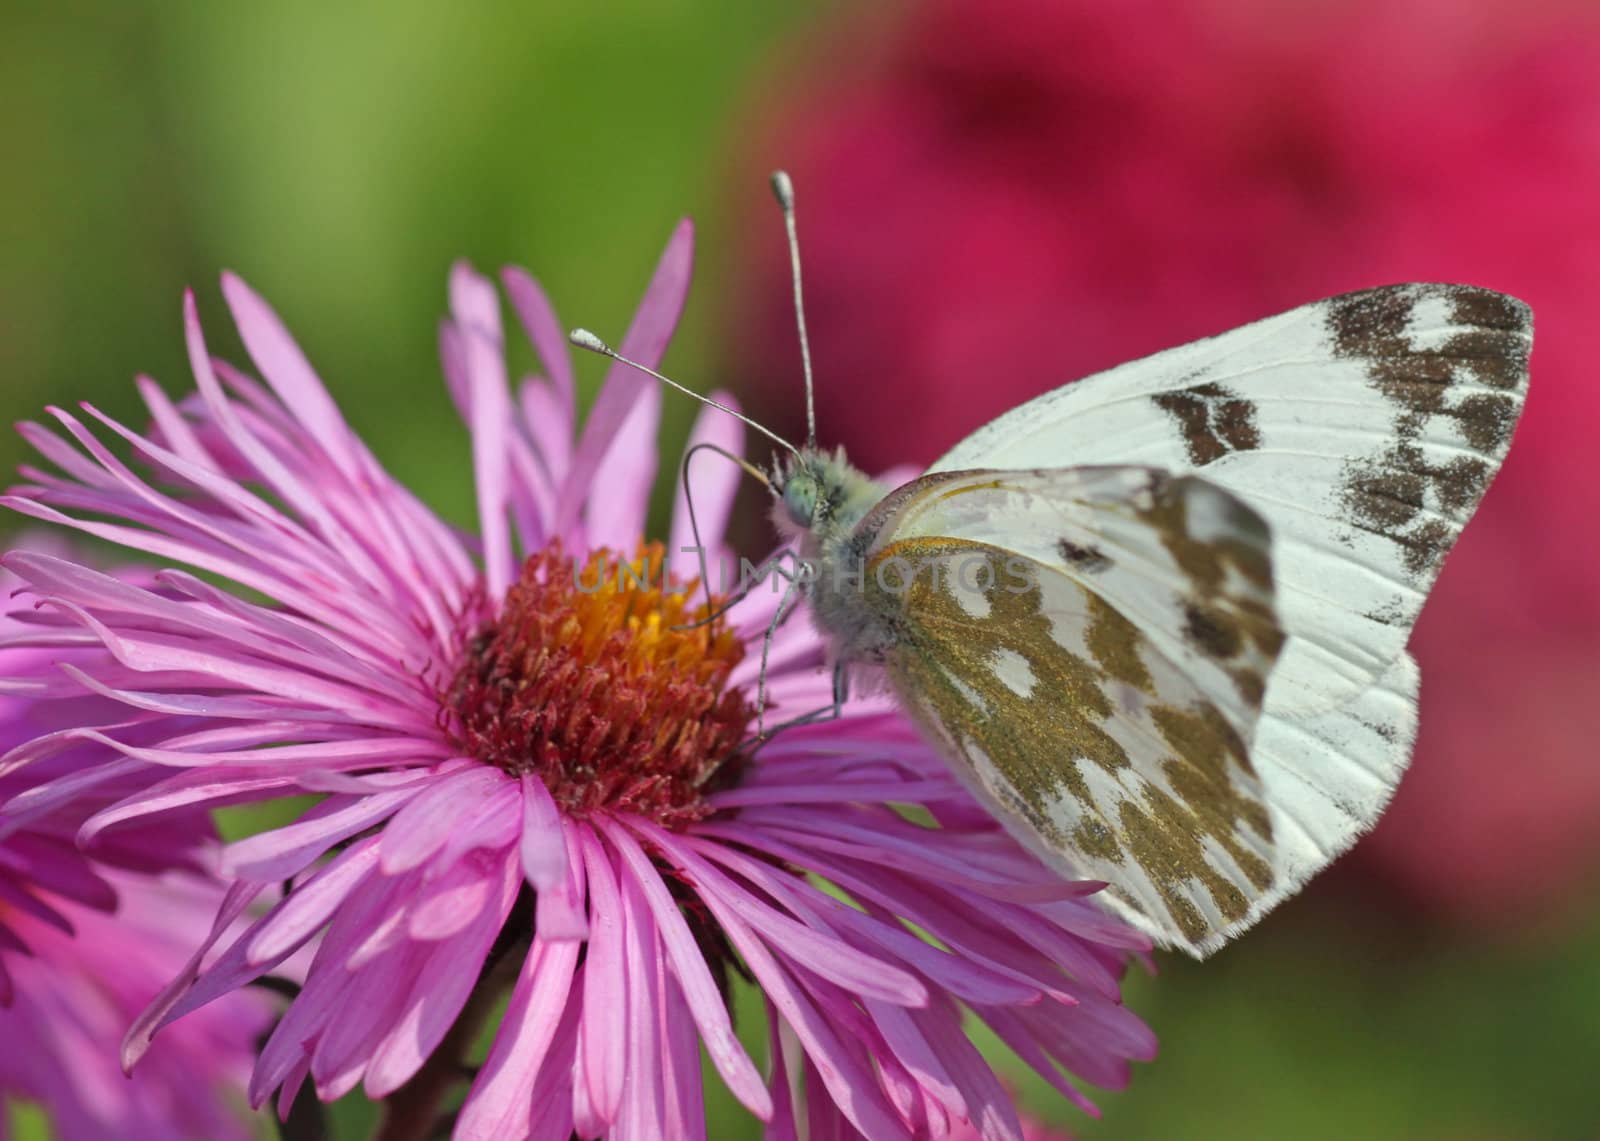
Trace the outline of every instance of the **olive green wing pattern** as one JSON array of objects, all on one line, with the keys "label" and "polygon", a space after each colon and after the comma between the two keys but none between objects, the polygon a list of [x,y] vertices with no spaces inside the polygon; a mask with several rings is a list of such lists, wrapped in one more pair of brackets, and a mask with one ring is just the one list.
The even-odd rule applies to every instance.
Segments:
[{"label": "olive green wing pattern", "polygon": [[883,663],[900,699],[1009,830],[1045,860],[1071,874],[1106,880],[1113,908],[1159,941],[1203,954],[1256,916],[1256,903],[1272,893],[1275,878],[1273,817],[1249,754],[1266,681],[1282,641],[1272,605],[1269,538],[1263,522],[1236,498],[1203,480],[1140,467],[1100,467],[1022,472],[954,472],[925,477],[892,494],[861,526],[871,535],[862,587],[869,609],[900,632]]}]

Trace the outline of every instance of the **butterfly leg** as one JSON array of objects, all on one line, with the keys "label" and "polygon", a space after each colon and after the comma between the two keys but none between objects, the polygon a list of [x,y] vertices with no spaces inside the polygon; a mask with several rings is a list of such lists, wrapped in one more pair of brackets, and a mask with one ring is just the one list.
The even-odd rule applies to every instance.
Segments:
[{"label": "butterfly leg", "polygon": [[807,725],[835,720],[842,716],[842,709],[848,698],[848,673],[844,662],[835,663],[833,674],[833,699],[829,704],[776,725],[769,731],[759,731],[757,736],[744,743],[743,747],[768,740],[785,731]]},{"label": "butterfly leg", "polygon": [[767,665],[773,640],[782,623],[794,609],[793,600],[800,592],[800,581],[796,578],[791,578],[767,628],[763,639],[761,665],[758,675],[757,704],[757,741],[765,740],[767,736],[764,719],[767,702],[766,680],[767,676]]},{"label": "butterfly leg", "polygon": [[794,552],[785,546],[776,551],[754,567],[751,573],[745,574],[743,569],[746,564],[741,559],[741,585],[725,599],[721,605],[695,621],[672,627],[673,632],[680,632],[705,626],[723,617],[774,574],[793,583],[793,577],[782,569],[781,562],[786,557],[794,558]]},{"label": "butterfly leg", "polygon": [[786,727],[792,728],[798,725],[836,720],[841,717],[844,704],[849,700],[849,674],[844,661],[838,661],[833,665],[832,684],[832,701],[830,705],[822,707],[789,723]]}]

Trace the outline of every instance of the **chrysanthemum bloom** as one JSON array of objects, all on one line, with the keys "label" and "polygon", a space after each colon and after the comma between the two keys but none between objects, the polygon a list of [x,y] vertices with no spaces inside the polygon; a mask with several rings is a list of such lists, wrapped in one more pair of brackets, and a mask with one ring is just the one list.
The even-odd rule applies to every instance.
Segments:
[{"label": "chrysanthemum bloom", "polygon": [[[1061,882],[1009,841],[887,706],[858,702],[838,722],[785,733],[752,754],[760,644],[778,601],[764,586],[715,621],[687,583],[698,570],[680,497],[667,550],[641,543],[660,396],[652,380],[614,368],[576,439],[571,363],[550,306],[527,275],[508,270],[503,284],[547,374],[508,391],[498,299],[489,281],[459,267],[442,336],[443,371],[471,434],[482,539],[470,545],[393,481],[356,437],[273,312],[234,277],[222,289],[265,385],[209,356],[190,298],[185,323],[198,393],[177,404],[141,381],[155,429],[145,437],[88,408],[88,418],[129,445],[150,474],[125,466],[76,415],[52,411],[68,438],[30,429],[30,438],[62,472],[15,493],[14,508],[211,574],[161,571],[158,594],[55,558],[9,556],[66,638],[103,643],[118,669],[78,680],[138,715],[138,741],[114,724],[65,734],[171,770],[169,779],[99,815],[102,822],[162,809],[311,791],[327,797],[295,823],[231,845],[224,864],[240,881],[221,919],[284,880],[288,895],[239,937],[216,939],[131,1031],[125,1051],[136,1059],[158,1029],[263,974],[322,932],[306,981],[258,1060],[250,1096],[287,1102],[308,1078],[325,1100],[356,1088],[390,1101],[387,1137],[425,1136],[463,1049],[508,986],[506,1012],[454,1126],[456,1138],[701,1137],[700,1044],[733,1093],[779,1137],[795,1136],[797,1112],[878,1139],[939,1134],[968,1119],[989,1139],[1021,1136],[1008,1096],[961,1028],[965,1009],[1080,1104],[1063,1071],[1111,1088],[1154,1049],[1150,1033],[1118,1001],[1125,957],[1147,945],[1088,899],[1096,885]],[[674,236],[621,349],[647,365],[659,361],[687,291],[692,237],[686,224]],[[800,621],[779,628],[765,666],[776,719],[828,703],[817,637]],[[775,1044],[768,1078],[734,1035],[725,996],[732,971],[749,975],[765,994]],[[700,531],[716,557],[737,473],[704,463],[694,474]],[[738,450],[738,424],[708,412],[694,436]],[[49,754],[49,740],[12,750],[10,766]]]},{"label": "chrysanthemum bloom", "polygon": [[[884,15],[844,6],[802,72],[779,78],[784,103],[765,129],[768,162],[781,162],[806,189],[807,297],[818,369],[818,416],[861,462],[930,460],[991,416],[1070,379],[1338,292],[1395,281],[1472,281],[1526,298],[1540,316],[1537,380],[1511,456],[1441,577],[1411,644],[1427,678],[1416,761],[1388,814],[1355,859],[1479,930],[1527,931],[1530,919],[1589,891],[1600,857],[1600,704],[1593,702],[1593,648],[1600,639],[1600,481],[1593,477],[1593,441],[1600,436],[1600,390],[1591,379],[1600,351],[1600,193],[1600,23],[1592,6],[1497,0],[1462,10],[1426,0],[1351,0],[1314,4],[1153,0],[931,0]],[[748,334],[740,375],[796,383],[787,263],[772,242],[763,262],[732,294],[750,309],[729,327]],[[786,384],[767,384],[763,412],[798,415]]]},{"label": "chrysanthemum bloom", "polygon": [[[101,756],[104,764],[69,752],[0,776],[0,794],[12,808],[0,815],[0,1122],[12,1098],[34,1101],[48,1113],[60,1141],[137,1138],[143,1141],[223,1141],[252,1135],[244,1121],[245,1086],[260,1035],[270,1027],[271,1012],[262,994],[232,995],[162,1040],[131,1079],[121,1072],[115,1045],[131,1021],[181,966],[210,924],[223,890],[202,873],[214,852],[214,837],[204,812],[181,812],[109,830],[93,846],[92,858],[74,845],[79,827],[90,814],[153,783],[152,767]],[[31,632],[18,615],[29,608],[11,595],[19,583],[0,571],[0,748],[86,717],[136,720],[79,687],[56,668],[64,658],[106,667],[104,651],[80,647],[43,652],[25,647]],[[74,789],[68,775],[83,761],[93,766],[94,787]],[[37,795],[47,782],[61,795]]]}]

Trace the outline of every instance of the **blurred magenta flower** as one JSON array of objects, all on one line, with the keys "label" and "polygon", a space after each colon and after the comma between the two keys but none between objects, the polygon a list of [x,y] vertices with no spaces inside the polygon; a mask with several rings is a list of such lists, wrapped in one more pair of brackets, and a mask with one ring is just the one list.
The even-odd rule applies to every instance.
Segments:
[{"label": "blurred magenta flower", "polygon": [[[1572,5],[1496,3],[1463,11],[1423,0],[1283,6],[1228,0],[1199,5],[1160,0],[1111,5],[1082,0],[932,0],[891,19],[848,11],[828,30],[761,129],[764,162],[788,167],[799,182],[821,431],[867,466],[934,456],[997,413],[1072,378],[1344,290],[1404,280],[1468,281],[1523,296],[1539,316],[1532,397],[1507,467],[1447,568],[1413,642],[1427,679],[1418,759],[1385,821],[1359,858],[1443,910],[1516,928],[1587,881],[1600,858],[1600,769],[1591,763],[1600,707],[1594,700],[1600,620],[1600,481],[1593,477],[1592,442],[1600,436],[1600,389],[1590,382],[1600,343],[1600,16]],[[761,411],[793,425],[801,391],[781,248],[773,241],[736,287],[737,374],[760,381]]]},{"label": "blurred magenta flower", "polygon": [[[170,813],[105,833],[87,854],[74,845],[79,827],[90,814],[149,787],[162,770],[75,748],[17,771],[0,771],[0,795],[9,805],[0,816],[0,1121],[11,1099],[32,1100],[48,1113],[60,1141],[99,1141],[112,1136],[154,1141],[221,1141],[252,1136],[244,1118],[245,1085],[260,1036],[270,1027],[272,1013],[265,994],[234,994],[160,1044],[130,1078],[120,1071],[115,1044],[138,1013],[183,964],[193,944],[203,937],[224,892],[204,871],[215,860],[215,837],[205,812]],[[31,602],[14,596],[18,580],[0,570],[0,748],[85,718],[114,716],[112,704],[86,692],[58,669],[110,666],[99,647],[29,648]],[[66,796],[38,795],[47,783]]]},{"label": "blurred magenta flower", "polygon": [[[826,1102],[812,1104],[807,1124],[810,1130],[807,1136],[814,1138],[853,1138],[857,1136],[835,1106]],[[1051,1127],[1023,1111],[1020,1115],[1021,1133],[1016,1135],[1018,1141],[1073,1141],[1068,1133]],[[994,1134],[985,1132],[976,1124],[969,1121],[949,1122],[949,1132],[944,1135],[947,1141],[986,1141]]]},{"label": "blurred magenta flower", "polygon": [[[1023,1141],[1072,1141],[1069,1134],[1053,1128],[1024,1114],[1022,1121],[1023,1132],[1022,1137]],[[950,1135],[950,1141],[983,1141],[982,1134],[969,1125],[953,1129]]]},{"label": "blurred magenta flower", "polygon": [[[219,917],[219,931],[270,886],[289,880],[286,896],[238,936],[212,937],[127,1036],[127,1058],[143,1055],[158,1030],[269,971],[323,932],[302,989],[264,1048],[249,1089],[254,1105],[281,1089],[280,1110],[309,1077],[324,1100],[356,1088],[391,1101],[387,1138],[430,1135],[439,1098],[505,986],[510,1002],[453,1128],[455,1138],[704,1137],[700,1046],[738,1099],[779,1137],[796,1135],[792,1105],[830,1106],[862,1136],[907,1139],[972,1119],[989,1139],[1021,1136],[1009,1097],[961,1027],[969,1010],[1073,1100],[1088,1107],[1062,1071],[1114,1088],[1155,1041],[1118,998],[1126,958],[1148,946],[1089,899],[1098,884],[1063,883],[1009,841],[884,702],[858,701],[840,721],[788,732],[748,756],[761,643],[779,599],[762,587],[712,622],[694,595],[675,591],[698,571],[681,493],[667,550],[642,543],[661,391],[637,371],[613,367],[580,434],[568,350],[548,301],[526,273],[506,271],[504,288],[547,373],[509,392],[499,300],[490,281],[458,266],[440,339],[446,381],[470,431],[482,541],[467,542],[388,476],[352,431],[275,314],[237,278],[225,277],[223,292],[264,384],[210,356],[189,297],[185,324],[198,393],[176,404],[142,380],[155,431],[144,437],[90,408],[87,415],[131,446],[152,476],[125,466],[77,416],[53,409],[66,437],[30,428],[30,439],[59,469],[9,498],[15,510],[210,573],[162,570],[149,590],[43,554],[10,554],[62,644],[102,644],[116,664],[79,675],[122,712],[12,749],[4,764],[25,770],[64,740],[126,759],[169,769],[162,783],[95,816],[89,830],[159,810],[308,792],[326,797],[296,822],[230,845],[223,864],[239,881]],[[692,235],[686,223],[671,241],[620,350],[648,365],[660,360],[688,289]],[[765,681],[782,717],[829,702],[819,640],[799,620],[776,632]],[[760,985],[780,1047],[769,1082],[734,1035],[725,994],[736,970]],[[696,468],[699,531],[719,561],[737,470]],[[708,412],[693,439],[741,449],[739,423]]]}]

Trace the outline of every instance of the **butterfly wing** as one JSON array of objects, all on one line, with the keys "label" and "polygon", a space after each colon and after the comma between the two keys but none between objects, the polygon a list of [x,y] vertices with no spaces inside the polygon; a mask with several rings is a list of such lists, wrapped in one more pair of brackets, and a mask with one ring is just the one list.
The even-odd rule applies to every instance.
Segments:
[{"label": "butterfly wing", "polygon": [[1503,460],[1525,396],[1532,314],[1522,302],[1481,289],[1448,285],[1403,285],[1342,295],[1087,378],[1023,405],[967,437],[930,470],[1136,461],[1196,473],[1234,492],[1267,520],[1272,532],[1277,612],[1288,638],[1270,679],[1251,757],[1273,811],[1279,863],[1273,890],[1257,902],[1257,914],[1291,892],[1373,826],[1409,761],[1417,727],[1418,671],[1404,644],[1442,562]]},{"label": "butterfly wing", "polygon": [[972,434],[930,468],[932,472],[976,468],[1028,468],[1113,462],[1150,464],[1176,472],[1195,471],[1239,495],[1266,518],[1273,532],[1278,610],[1290,638],[1272,678],[1267,709],[1278,716],[1297,716],[1342,708],[1395,664],[1439,567],[1506,454],[1526,389],[1532,313],[1517,299],[1462,285],[1403,285],[1343,295],[1089,377],[1023,405]]},{"label": "butterfly wing", "polygon": [[899,697],[1016,837],[1065,872],[1107,880],[1114,908],[1160,941],[1203,953],[1253,917],[1256,901],[1274,889],[1276,857],[1272,816],[1249,755],[1266,681],[1282,640],[1274,615],[1268,531],[1261,519],[1230,494],[1201,480],[1134,466],[1043,471],[946,473],[919,479],[889,495],[862,523],[865,603],[896,633],[883,664]]}]

